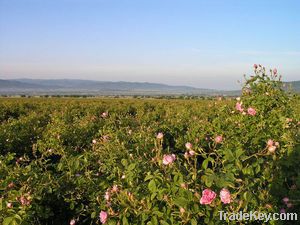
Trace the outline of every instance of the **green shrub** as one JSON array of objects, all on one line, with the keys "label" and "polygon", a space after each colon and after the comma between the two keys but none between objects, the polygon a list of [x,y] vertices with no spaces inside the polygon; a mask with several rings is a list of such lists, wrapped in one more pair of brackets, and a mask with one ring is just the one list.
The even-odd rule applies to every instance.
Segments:
[{"label": "green shrub", "polygon": [[[246,80],[242,96],[236,100],[157,100],[127,100],[121,99],[97,101],[84,100],[44,99],[49,105],[40,103],[35,106],[38,113],[30,112],[27,116],[7,117],[7,112],[3,111],[0,138],[1,149],[0,164],[0,216],[3,224],[68,224],[72,222],[80,224],[123,224],[234,224],[234,221],[219,221],[219,211],[235,212],[242,211],[278,212],[282,208],[291,212],[299,212],[298,196],[300,183],[298,162],[300,156],[297,147],[299,140],[299,113],[295,109],[296,97],[284,91],[282,83],[275,70],[268,76],[264,68],[256,67],[254,76]],[[282,202],[284,197],[289,197],[289,205]],[[5,142],[8,136],[10,140],[9,144]]]}]

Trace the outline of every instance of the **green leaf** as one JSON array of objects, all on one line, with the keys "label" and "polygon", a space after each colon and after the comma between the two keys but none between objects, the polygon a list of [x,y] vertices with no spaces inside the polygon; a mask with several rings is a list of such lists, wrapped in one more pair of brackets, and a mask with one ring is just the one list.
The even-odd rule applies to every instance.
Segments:
[{"label": "green leaf", "polygon": [[[20,222],[22,221],[22,218],[17,214],[15,214],[14,217],[16,219]],[[20,211],[19,210],[19,212],[20,212]]]},{"label": "green leaf", "polygon": [[157,193],[152,193],[150,199],[151,200],[152,200],[156,197]]},{"label": "green leaf", "polygon": [[58,171],[61,171],[63,167],[63,163],[59,163],[57,167]]},{"label": "green leaf", "polygon": [[208,164],[210,161],[213,165],[214,163],[214,159],[210,157],[207,158],[203,161],[202,166],[203,169],[207,169]]},{"label": "green leaf", "polygon": [[149,173],[150,174],[147,174],[144,180],[145,181],[149,180],[153,178],[153,175]]},{"label": "green leaf", "polygon": [[261,165],[257,165],[255,169],[255,173],[259,173],[261,169],[260,166]]},{"label": "green leaf", "polygon": [[248,191],[243,194],[243,197],[248,203],[251,199],[251,192]]},{"label": "green leaf", "polygon": [[128,170],[130,171],[134,169],[136,165],[137,164],[133,163],[128,166]]},{"label": "green leaf", "polygon": [[225,157],[228,161],[232,161],[236,158],[235,157],[232,151],[228,149],[224,151],[225,155]]},{"label": "green leaf", "polygon": [[18,225],[19,224],[14,217],[8,217],[4,219],[3,224],[4,225]]},{"label": "green leaf", "polygon": [[207,217],[204,219],[204,223],[207,224],[210,222],[210,218],[208,217]]},{"label": "green leaf", "polygon": [[6,217],[3,221],[3,225],[10,225],[12,220],[15,218],[12,217]]},{"label": "green leaf", "polygon": [[189,203],[189,200],[187,198],[183,197],[179,197],[174,200],[174,204],[178,206],[179,207],[186,208]]},{"label": "green leaf", "polygon": [[153,214],[157,215],[159,217],[163,217],[164,214],[162,212],[158,211],[154,211]]},{"label": "green leaf", "polygon": [[127,160],[126,159],[122,159],[121,162],[122,165],[126,167],[128,164]]},{"label": "green leaf", "polygon": [[245,152],[241,149],[240,148],[236,149],[235,153],[236,157],[237,158],[238,158]]},{"label": "green leaf", "polygon": [[154,179],[150,181],[148,185],[148,189],[151,190],[149,191],[153,193],[156,192],[157,187],[156,186],[155,180]]},{"label": "green leaf", "polygon": [[242,172],[246,175],[253,175],[253,172],[252,167],[248,166],[248,167],[242,169]]},{"label": "green leaf", "polygon": [[206,176],[208,175],[203,175],[201,178],[204,182],[207,187],[211,187],[213,183],[214,180],[214,176],[212,175]]},{"label": "green leaf", "polygon": [[160,219],[160,224],[163,225],[169,225],[169,223],[165,222],[167,221],[161,220]]},{"label": "green leaf", "polygon": [[202,168],[205,169],[207,169],[208,163],[209,162],[208,158],[204,160],[202,164]]},{"label": "green leaf", "polygon": [[158,225],[158,221],[156,216],[152,216],[151,223],[153,225]]},{"label": "green leaf", "polygon": [[72,211],[75,207],[74,202],[71,202],[70,204],[70,208]]},{"label": "green leaf", "polygon": [[191,221],[191,225],[197,225],[197,220],[195,219],[191,219],[190,223]]},{"label": "green leaf", "polygon": [[129,225],[127,217],[124,216],[122,220],[122,224],[125,225]]},{"label": "green leaf", "polygon": [[96,217],[96,212],[92,212],[91,215],[91,217],[92,219]]}]

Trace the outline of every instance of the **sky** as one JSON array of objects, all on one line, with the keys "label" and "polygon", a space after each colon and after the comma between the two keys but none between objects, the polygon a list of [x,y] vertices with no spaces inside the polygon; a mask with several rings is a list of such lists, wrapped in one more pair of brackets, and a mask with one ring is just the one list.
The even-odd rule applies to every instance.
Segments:
[{"label": "sky", "polygon": [[0,0],[0,79],[30,78],[49,79],[65,78],[110,81],[130,81],[163,83],[173,85],[186,85],[203,88],[230,89],[239,88],[244,74],[251,75],[254,63],[261,64],[268,68],[276,68],[286,81],[300,80],[300,0],[154,0]]}]

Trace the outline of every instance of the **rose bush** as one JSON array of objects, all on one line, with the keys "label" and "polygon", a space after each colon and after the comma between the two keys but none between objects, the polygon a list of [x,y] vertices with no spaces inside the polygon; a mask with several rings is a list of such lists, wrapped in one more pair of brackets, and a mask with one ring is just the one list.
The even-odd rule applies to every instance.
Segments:
[{"label": "rose bush", "polygon": [[[296,196],[299,191],[298,171],[293,160],[300,159],[296,149],[299,142],[299,113],[295,107],[299,101],[298,97],[286,92],[276,70],[272,70],[268,76],[263,67],[255,65],[255,74],[245,81],[242,94],[238,99],[218,100],[118,100],[114,103],[110,100],[89,100],[63,99],[47,100],[48,106],[41,100],[26,106],[35,108],[28,110],[22,101],[6,107],[1,116],[0,141],[0,217],[4,225],[13,224],[179,224],[228,224],[228,221],[219,221],[219,211],[237,212],[242,210],[267,212],[294,211],[299,209]],[[18,104],[23,109],[12,113]]]}]

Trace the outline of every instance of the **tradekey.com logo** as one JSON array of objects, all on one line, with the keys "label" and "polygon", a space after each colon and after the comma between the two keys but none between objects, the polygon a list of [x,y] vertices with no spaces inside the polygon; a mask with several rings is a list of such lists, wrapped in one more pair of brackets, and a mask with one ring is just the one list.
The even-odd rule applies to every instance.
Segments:
[{"label": "tradekey.com logo", "polygon": [[222,211],[219,211],[220,219],[220,220],[227,221],[253,221],[260,221],[267,222],[272,220],[291,221],[297,221],[298,217],[297,213],[263,213],[256,211],[245,212],[241,211],[236,213],[230,213]]}]

